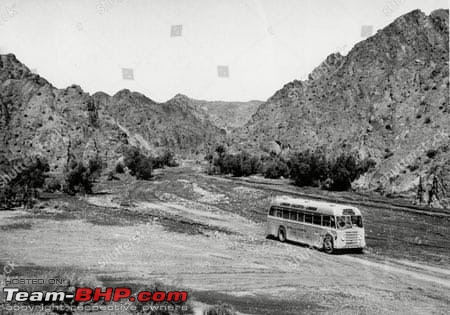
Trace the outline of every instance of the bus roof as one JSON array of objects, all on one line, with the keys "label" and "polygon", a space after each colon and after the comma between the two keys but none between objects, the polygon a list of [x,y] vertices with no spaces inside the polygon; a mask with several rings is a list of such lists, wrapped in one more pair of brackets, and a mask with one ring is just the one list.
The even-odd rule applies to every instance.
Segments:
[{"label": "bus roof", "polygon": [[293,198],[286,196],[276,196],[272,201],[271,206],[278,206],[287,207],[293,209],[303,210],[323,214],[339,216],[344,215],[362,215],[359,209],[353,206],[333,203],[329,202],[312,200],[300,198]]}]

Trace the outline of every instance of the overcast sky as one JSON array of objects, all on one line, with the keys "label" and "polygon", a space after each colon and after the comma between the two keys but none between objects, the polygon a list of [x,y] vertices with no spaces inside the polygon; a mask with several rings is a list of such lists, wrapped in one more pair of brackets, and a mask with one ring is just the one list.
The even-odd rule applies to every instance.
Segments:
[{"label": "overcast sky", "polygon": [[141,92],[157,101],[165,101],[180,92],[196,99],[219,100],[265,100],[286,83],[295,79],[302,79],[329,54],[336,51],[346,54],[353,45],[373,32],[387,25],[400,15],[418,8],[428,14],[436,8],[448,8],[448,0],[417,1],[413,0],[222,0],[155,0],[149,1],[127,0],[0,0],[0,53],[14,53],[22,62],[60,88],[76,83],[88,92],[103,91],[112,94],[124,88]]}]

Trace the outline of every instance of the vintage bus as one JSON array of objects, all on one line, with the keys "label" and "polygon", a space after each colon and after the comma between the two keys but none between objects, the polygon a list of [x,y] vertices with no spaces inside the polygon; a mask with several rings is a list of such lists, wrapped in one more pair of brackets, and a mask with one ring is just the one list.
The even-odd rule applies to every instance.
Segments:
[{"label": "vintage bus", "polygon": [[274,198],[269,208],[267,220],[267,235],[276,237],[282,242],[288,240],[310,245],[322,249],[328,253],[332,253],[337,249],[353,249],[362,251],[365,246],[365,233],[362,220],[361,212],[356,207],[313,200],[293,198],[282,196]]}]

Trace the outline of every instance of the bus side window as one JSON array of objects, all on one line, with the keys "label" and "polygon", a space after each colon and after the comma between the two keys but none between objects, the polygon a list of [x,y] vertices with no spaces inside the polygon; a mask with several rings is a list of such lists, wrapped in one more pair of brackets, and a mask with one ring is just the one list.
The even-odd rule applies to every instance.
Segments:
[{"label": "bus side window", "polygon": [[300,222],[304,222],[304,213],[298,213],[298,221]]},{"label": "bus side window", "polygon": [[298,221],[297,220],[297,212],[293,211],[291,211],[290,214],[290,220]]},{"label": "bus side window", "polygon": [[283,210],[283,218],[285,219],[289,219],[289,210]]},{"label": "bus side window", "polygon": [[336,228],[335,219],[335,217],[333,216],[330,217],[331,228]]},{"label": "bus side window", "polygon": [[313,223],[316,225],[321,225],[321,216],[319,215],[314,215],[313,218]]},{"label": "bus side window", "polygon": [[331,219],[331,217],[327,215],[324,215],[323,218],[322,225],[326,227],[330,227]]},{"label": "bus side window", "polygon": [[312,214],[305,214],[305,222],[308,223],[312,223],[312,216],[313,218]]},{"label": "bus side window", "polygon": [[276,216],[280,218],[282,217],[282,210],[278,209],[276,212]]},{"label": "bus side window", "polygon": [[272,206],[269,211],[269,215],[271,216],[275,216],[275,210]]}]

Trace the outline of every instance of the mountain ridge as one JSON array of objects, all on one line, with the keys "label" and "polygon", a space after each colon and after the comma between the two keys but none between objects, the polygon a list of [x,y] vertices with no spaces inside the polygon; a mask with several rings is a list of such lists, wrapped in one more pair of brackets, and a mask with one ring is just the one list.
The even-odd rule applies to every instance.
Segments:
[{"label": "mountain ridge", "polygon": [[[355,188],[365,190],[376,190],[386,193],[414,192],[421,176],[427,179],[437,173],[447,173],[449,156],[446,146],[449,142],[450,132],[448,70],[448,10],[439,9],[427,15],[417,9],[398,18],[372,36],[356,44],[345,57],[335,52],[329,55],[322,64],[315,68],[306,81],[295,80],[286,84],[264,103],[259,108],[246,125],[233,131],[231,138],[237,147],[250,150],[259,150],[274,143],[279,143],[284,151],[323,148],[331,158],[342,152],[354,153],[362,158],[369,157],[377,161],[376,169],[363,177],[355,184]],[[438,150],[438,154],[431,160],[426,155],[428,150]],[[436,134],[444,135],[437,141],[428,141]],[[442,175],[449,181],[448,175]],[[404,166],[406,156],[408,161]]]}]

